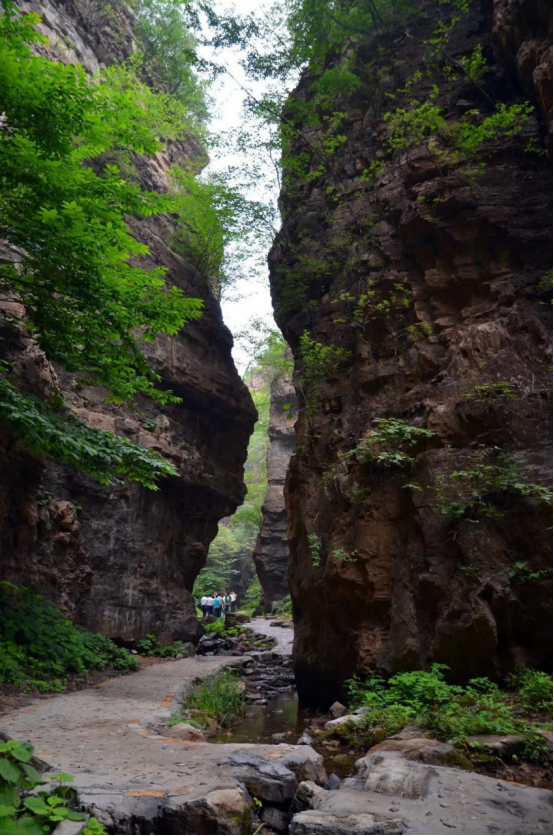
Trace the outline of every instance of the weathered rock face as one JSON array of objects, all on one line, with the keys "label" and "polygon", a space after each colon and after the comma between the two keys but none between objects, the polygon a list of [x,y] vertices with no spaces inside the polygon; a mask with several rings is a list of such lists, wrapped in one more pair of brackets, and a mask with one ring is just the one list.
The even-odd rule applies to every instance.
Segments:
[{"label": "weathered rock face", "polygon": [[[550,203],[546,159],[523,150],[533,136],[540,146],[548,117],[541,92],[525,83],[514,63],[542,15],[540,4],[528,3],[527,31],[518,30],[518,15],[509,17],[515,41],[500,33],[508,12],[500,0],[484,11],[472,8],[453,29],[446,52],[458,60],[483,43],[488,69],[480,89],[459,73],[444,74],[424,58],[427,40],[438,20],[435,3],[422,4],[423,16],[409,23],[411,38],[398,31],[349,48],[363,86],[336,107],[347,115],[340,131],[345,137],[324,175],[287,185],[282,195],[284,230],[272,253],[272,292],[278,321],[295,354],[297,392],[306,394],[296,427],[297,454],[292,458],[286,489],[291,555],[288,575],[295,622],[294,661],[301,698],[330,704],[354,671],[420,668],[437,661],[449,664],[456,679],[501,674],[518,661],[537,666],[550,664],[549,508],[535,495],[524,496],[515,482],[549,484],[549,302],[539,283],[550,265]],[[540,110],[520,136],[492,138],[482,169],[447,157],[439,161],[430,148],[413,145],[389,154],[386,112],[427,100],[434,84],[438,86],[437,104],[450,122],[472,107],[487,112],[491,100],[511,104],[530,96]],[[363,451],[392,452],[396,446],[371,448],[373,420],[391,416],[436,435],[409,450],[414,464],[385,466]],[[303,365],[300,338],[306,329],[317,342],[349,351],[316,386]],[[304,77],[294,96],[308,98],[310,79]],[[547,72],[542,46],[533,79]],[[380,163],[373,179],[359,176],[373,162]],[[308,140],[317,146],[318,130],[311,128]],[[304,302],[291,290],[303,283]],[[299,139],[296,151],[311,151]],[[311,168],[322,165],[314,154]]]},{"label": "weathered rock face", "polygon": [[289,594],[286,578],[286,570],[289,551],[287,535],[288,531],[288,522],[284,494],[285,477],[295,443],[294,428],[297,406],[296,394],[291,380],[284,372],[272,382],[270,390],[269,437],[269,445],[267,455],[268,488],[262,509],[263,519],[262,525],[253,556],[258,577],[262,587],[264,610],[270,613],[273,601],[279,601]]},{"label": "weathered rock face", "polygon": [[[182,403],[161,408],[141,397],[134,413],[104,403],[105,393],[97,388],[77,386],[71,375],[49,366],[31,341],[2,329],[2,354],[14,360],[18,377],[25,390],[38,393],[55,375],[80,416],[87,424],[114,432],[164,455],[176,465],[179,476],[163,481],[156,493],[133,485],[104,488],[92,479],[66,468],[42,464],[22,452],[5,431],[2,436],[2,472],[0,512],[1,575],[13,582],[35,586],[88,628],[129,641],[152,632],[166,639],[196,637],[198,626],[190,589],[205,561],[208,547],[217,531],[218,520],[232,513],[244,498],[243,467],[255,414],[249,393],[238,376],[231,357],[232,337],[222,321],[220,308],[205,286],[200,286],[181,257],[170,248],[174,228],[170,218],[161,216],[132,224],[133,233],[151,249],[143,264],[168,266],[168,280],[192,296],[204,298],[205,308],[201,321],[186,326],[176,338],[162,337],[148,347],[148,357],[164,384],[182,398]],[[47,3],[21,3],[22,9],[39,11],[51,45],[45,49],[50,58],[81,61],[92,72],[101,64],[120,60],[133,52],[132,11],[123,4],[116,4],[117,14],[94,24],[90,15],[103,15],[97,4],[53,0]],[[168,188],[167,171],[174,162],[199,152],[193,141],[177,142],[151,160],[138,160],[138,173],[145,187],[162,191]],[[3,304],[9,314],[15,303],[7,297]]]}]

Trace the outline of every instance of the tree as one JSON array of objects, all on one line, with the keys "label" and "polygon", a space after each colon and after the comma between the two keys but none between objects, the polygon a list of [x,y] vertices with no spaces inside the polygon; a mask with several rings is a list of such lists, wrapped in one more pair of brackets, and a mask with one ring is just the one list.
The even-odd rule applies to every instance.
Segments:
[{"label": "tree", "polygon": [[[203,301],[186,297],[180,289],[167,284],[163,267],[150,270],[131,264],[131,259],[147,254],[149,249],[130,234],[125,221],[127,215],[141,218],[175,209],[174,196],[148,192],[131,178],[124,178],[116,165],[101,165],[111,155],[153,154],[161,149],[161,136],[177,136],[188,121],[184,105],[168,95],[153,90],[137,78],[131,67],[113,68],[91,79],[80,66],[60,64],[32,53],[31,44],[46,40],[34,29],[40,18],[35,14],[18,15],[12,0],[3,0],[0,21],[0,112],[4,113],[0,134],[0,237],[11,247],[11,253],[0,261],[0,282],[16,291],[25,307],[26,319],[13,326],[30,331],[47,356],[90,383],[105,385],[113,402],[128,402],[139,392],[162,404],[180,400],[159,386],[160,378],[147,363],[140,346],[145,341],[153,341],[158,334],[176,335],[184,323],[200,318]],[[1,366],[0,414],[30,450],[74,465],[108,483],[113,476],[123,476],[151,487],[156,477],[176,471],[157,455],[78,423],[62,402],[59,394],[43,403],[19,391],[5,363]],[[41,430],[32,432],[33,420]]]}]

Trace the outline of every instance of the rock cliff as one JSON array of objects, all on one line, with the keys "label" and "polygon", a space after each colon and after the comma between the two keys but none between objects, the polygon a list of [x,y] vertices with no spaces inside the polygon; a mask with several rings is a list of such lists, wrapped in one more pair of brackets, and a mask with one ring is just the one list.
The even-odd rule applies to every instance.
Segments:
[{"label": "rock cliff", "polygon": [[[143,446],[155,449],[175,464],[179,475],[162,482],[157,493],[128,484],[107,488],[71,469],[43,463],[22,452],[4,429],[1,440],[2,476],[0,506],[1,577],[37,588],[89,629],[127,641],[155,632],[162,640],[195,638],[198,627],[191,590],[221,518],[232,513],[244,498],[243,467],[255,415],[250,395],[238,376],[231,355],[232,337],[222,320],[219,305],[170,245],[174,228],[171,217],[161,216],[139,222],[131,221],[132,232],[151,249],[145,265],[167,265],[169,281],[189,295],[205,299],[204,316],[196,323],[187,325],[176,338],[162,337],[148,347],[148,358],[165,385],[182,398],[182,404],[160,407],[140,397],[133,412],[106,404],[101,389],[79,386],[69,373],[51,367],[30,340],[15,335],[8,325],[2,329],[2,354],[12,359],[22,387],[39,395],[44,384],[56,377],[81,419],[92,426],[115,432]],[[52,60],[80,61],[88,71],[127,58],[134,50],[132,9],[124,3],[96,4],[81,0],[50,0],[46,3],[20,2],[23,11],[37,11],[42,17],[41,31],[49,37],[49,45],[41,48]],[[194,140],[171,143],[163,153],[137,161],[137,173],[145,188],[163,191],[168,188],[167,172],[174,161],[200,153]],[[2,298],[3,312],[18,316],[17,303],[7,295]]]},{"label": "rock cliff", "polygon": [[284,494],[285,477],[294,446],[294,422],[296,417],[297,401],[292,381],[286,373],[282,373],[271,382],[270,393],[269,428],[268,427],[269,443],[266,460],[268,484],[267,492],[262,508],[263,521],[253,556],[262,591],[264,612],[271,612],[273,602],[281,600],[289,594],[286,578],[286,572],[288,556],[288,522]]},{"label": "rock cliff", "polygon": [[[430,2],[395,32],[356,38],[328,66],[344,63],[362,80],[357,90],[334,103],[343,116],[333,154],[321,163],[329,135],[313,125],[293,141],[293,152],[311,157],[310,176],[286,179],[281,197],[284,226],[270,257],[275,315],[295,355],[295,381],[301,408],[286,489],[291,554],[288,573],[295,623],[294,663],[301,698],[325,704],[341,694],[345,678],[369,670],[388,672],[446,662],[454,679],[502,675],[517,662],[538,666],[549,665],[551,584],[548,528],[550,513],[539,486],[549,484],[550,308],[547,286],[551,241],[548,163],[544,151],[551,125],[549,21],[546,4],[496,1],[471,5],[451,30],[442,54],[433,54],[428,42],[440,19],[447,24],[457,10]],[[457,156],[428,131],[391,151],[392,123],[384,115],[400,107],[410,114],[418,102],[436,105],[450,129],[469,111],[478,110],[485,119],[499,103],[509,106],[529,98],[535,107],[534,116],[513,136],[494,130],[478,157]],[[479,44],[487,66],[477,84],[462,69]],[[313,377],[313,344],[332,347],[325,374]],[[312,78],[305,74],[291,97],[302,104],[313,96]]]}]

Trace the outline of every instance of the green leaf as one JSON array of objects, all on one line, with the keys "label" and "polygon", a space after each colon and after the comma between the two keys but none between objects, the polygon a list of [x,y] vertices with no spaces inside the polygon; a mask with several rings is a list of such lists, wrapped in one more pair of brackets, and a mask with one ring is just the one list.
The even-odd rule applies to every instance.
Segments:
[{"label": "green leaf", "polygon": [[28,816],[23,816],[17,820],[17,830],[8,831],[13,834],[21,834],[24,836],[36,836],[45,832],[44,828],[34,817]]},{"label": "green leaf", "polygon": [[11,783],[16,783],[19,779],[21,774],[18,766],[12,763],[5,758],[0,758],[0,776],[5,780]]},{"label": "green leaf", "polygon": [[4,805],[5,804],[0,804],[0,818],[11,816],[15,814],[17,809],[16,807]]},{"label": "green leaf", "polygon": [[87,818],[87,814],[79,812],[69,809],[66,815],[66,819],[73,821],[85,821]]},{"label": "green leaf", "polygon": [[2,804],[11,807],[19,807],[19,794],[16,788],[0,781],[0,804]]}]

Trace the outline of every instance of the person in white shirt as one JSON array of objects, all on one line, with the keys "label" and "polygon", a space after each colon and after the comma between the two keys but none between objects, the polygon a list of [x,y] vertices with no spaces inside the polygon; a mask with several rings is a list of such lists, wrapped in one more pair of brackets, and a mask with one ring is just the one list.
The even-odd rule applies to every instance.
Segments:
[{"label": "person in white shirt", "polygon": [[230,595],[231,612],[235,612],[236,611],[237,601],[237,596],[235,592],[231,592]]},{"label": "person in white shirt", "polygon": [[206,600],[207,614],[212,616],[213,612],[214,600],[212,596],[207,596]]},{"label": "person in white shirt", "polygon": [[206,596],[202,596],[200,600],[200,607],[204,618],[208,615],[207,609],[207,602],[208,600]]}]

